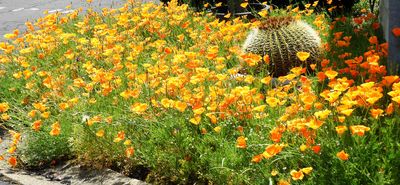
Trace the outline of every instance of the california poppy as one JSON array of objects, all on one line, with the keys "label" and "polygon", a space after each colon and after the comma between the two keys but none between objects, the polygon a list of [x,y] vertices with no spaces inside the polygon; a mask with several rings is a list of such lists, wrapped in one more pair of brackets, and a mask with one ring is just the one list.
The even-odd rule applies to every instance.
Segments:
[{"label": "california poppy", "polygon": [[2,112],[6,112],[9,108],[9,107],[8,103],[0,103],[0,114]]},{"label": "california poppy", "polygon": [[237,142],[236,147],[241,148],[243,149],[247,147],[246,140],[248,139],[243,136],[239,136],[237,139]]},{"label": "california poppy", "polygon": [[61,126],[58,121],[56,123],[55,121],[52,125],[52,130],[50,131],[50,135],[55,136],[59,135],[61,130]]},{"label": "california poppy", "polygon": [[130,147],[126,149],[125,152],[127,158],[130,158],[134,153],[134,148],[132,147]]},{"label": "california poppy", "polygon": [[335,155],[339,158],[339,159],[344,160],[344,161],[349,159],[349,154],[348,154],[343,150],[339,152]]},{"label": "california poppy", "polygon": [[41,120],[37,120],[35,121],[34,121],[32,125],[32,129],[36,131],[39,131],[42,124],[42,121]]},{"label": "california poppy", "polygon": [[116,138],[115,137],[114,142],[119,142],[125,139],[125,132],[123,131],[119,131]]},{"label": "california poppy", "polygon": [[265,150],[262,155],[263,155],[264,158],[268,158],[267,159],[272,157],[276,155],[281,152],[284,146],[283,144],[273,144],[268,146],[267,146]]},{"label": "california poppy", "polygon": [[310,57],[310,53],[308,52],[297,52],[296,54],[300,61],[304,62],[305,61]]},{"label": "california poppy", "polygon": [[309,174],[313,171],[313,168],[311,167],[305,167],[307,168],[302,168],[301,171],[308,175]]},{"label": "california poppy", "polygon": [[397,37],[400,37],[400,27],[397,27],[392,29],[392,33]]},{"label": "california poppy", "polygon": [[381,109],[371,109],[370,112],[371,116],[376,119],[380,116],[381,116],[384,111]]},{"label": "california poppy", "polygon": [[304,175],[302,171],[301,170],[297,171],[296,170],[292,170],[290,173],[290,176],[291,174],[293,180],[297,181],[298,180],[302,180],[304,177]]},{"label": "california poppy", "polygon": [[254,156],[253,157],[251,161],[251,162],[258,163],[263,159],[263,155],[261,154]]},{"label": "california poppy", "polygon": [[8,163],[13,167],[15,167],[17,165],[17,161],[16,157],[13,156],[8,159]]},{"label": "california poppy", "polygon": [[337,133],[337,134],[341,135],[347,130],[347,126],[336,126],[335,129]]},{"label": "california poppy", "polygon": [[355,126],[350,126],[350,129],[353,135],[355,134],[361,136],[362,136],[366,133],[365,132],[370,130],[370,128],[363,125],[353,125]]}]

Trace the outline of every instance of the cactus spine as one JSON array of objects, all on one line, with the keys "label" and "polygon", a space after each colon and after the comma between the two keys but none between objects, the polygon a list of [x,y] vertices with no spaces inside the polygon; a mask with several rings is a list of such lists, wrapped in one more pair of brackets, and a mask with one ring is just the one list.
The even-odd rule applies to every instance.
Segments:
[{"label": "cactus spine", "polygon": [[[274,18],[270,18],[261,23],[261,25],[257,28],[252,29],[249,34],[243,45],[242,50],[247,53],[254,53],[263,56],[267,54],[270,56],[270,64],[268,67],[268,72],[275,76],[280,76],[285,75],[289,72],[291,68],[301,65],[302,62],[297,58],[296,53],[300,51],[309,52],[310,56],[306,63],[309,63],[318,61],[321,51],[321,39],[316,31],[309,25],[303,21],[295,19],[291,17],[276,17]],[[259,68],[262,67],[263,63]]]}]

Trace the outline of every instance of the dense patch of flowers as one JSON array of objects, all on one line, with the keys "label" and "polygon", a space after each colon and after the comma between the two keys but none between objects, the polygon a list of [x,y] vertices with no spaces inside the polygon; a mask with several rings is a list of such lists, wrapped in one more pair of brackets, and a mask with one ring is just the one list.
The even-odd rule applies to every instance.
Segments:
[{"label": "dense patch of flowers", "polygon": [[[387,43],[381,43],[369,30],[377,28],[375,14],[366,14],[351,20],[345,17],[337,19],[327,26],[323,15],[317,16],[314,23],[322,35],[329,36],[328,31],[345,22],[352,24],[356,34],[368,41],[368,49],[358,56],[347,50],[353,39],[342,32],[333,32],[331,41],[324,44],[325,51],[334,57],[321,59],[320,64],[313,64],[314,75],[307,75],[304,67],[300,66],[292,69],[288,75],[277,78],[256,74],[238,74],[242,65],[251,66],[260,62],[269,63],[268,57],[244,53],[239,49],[248,29],[260,22],[245,22],[239,19],[221,22],[209,15],[188,11],[187,5],[178,6],[174,0],[167,8],[161,5],[128,3],[117,9],[104,9],[100,12],[89,11],[81,17],[79,9],[67,15],[49,14],[33,23],[26,22],[27,30],[24,34],[18,30],[6,35],[8,42],[0,42],[0,83],[12,83],[19,85],[2,89],[2,95],[18,94],[19,98],[0,98],[1,124],[11,125],[23,122],[36,132],[46,132],[55,138],[63,134],[63,127],[71,123],[62,122],[61,118],[67,115],[73,117],[85,112],[83,121],[97,140],[112,140],[111,145],[122,145],[124,158],[134,158],[142,146],[136,145],[141,135],[115,126],[124,124],[119,117],[124,116],[128,119],[137,118],[162,125],[158,118],[172,115],[184,118],[191,128],[200,131],[194,137],[231,133],[226,137],[231,139],[231,147],[246,151],[239,155],[247,156],[250,167],[261,168],[258,164],[284,161],[286,155],[308,156],[312,159],[326,155],[334,155],[338,161],[348,161],[352,159],[353,152],[343,145],[326,146],[325,139],[341,141],[346,139],[361,140],[373,130],[379,122],[370,121],[399,115],[400,93],[400,84],[398,76],[386,76],[386,68],[382,62],[387,55]],[[317,172],[311,161],[290,163],[287,170],[277,169],[276,165],[271,165],[270,177],[283,184],[292,181],[300,181]],[[7,158],[10,165],[17,166],[16,152],[21,136],[18,132],[10,131],[13,141],[8,151],[1,158]],[[309,53],[299,51],[298,57],[306,63]],[[296,15],[308,15],[309,11],[298,12],[295,8]],[[90,113],[95,106],[100,112]],[[191,161],[192,156],[185,156],[184,160]],[[399,31],[394,28],[393,33],[398,36]],[[119,111],[117,117],[112,111]],[[179,131],[173,131],[172,138]]]}]

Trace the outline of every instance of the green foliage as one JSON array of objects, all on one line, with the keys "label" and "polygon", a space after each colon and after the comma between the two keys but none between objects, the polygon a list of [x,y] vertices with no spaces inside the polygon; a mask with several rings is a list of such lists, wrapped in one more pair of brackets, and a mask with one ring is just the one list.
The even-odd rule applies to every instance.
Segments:
[{"label": "green foliage", "polygon": [[73,155],[70,144],[71,136],[71,128],[70,126],[71,122],[65,120],[61,124],[63,129],[61,134],[57,136],[52,136],[49,134],[50,130],[47,126],[42,131],[36,132],[32,130],[26,130],[26,131],[20,145],[18,147],[18,151],[19,157],[25,168],[31,168],[35,169],[43,167],[48,167],[53,161],[56,162],[56,161],[70,159]]},{"label": "green foliage", "polygon": [[[11,107],[8,112],[12,117],[6,124],[19,126],[19,130],[26,134],[19,149],[20,159],[28,166],[47,164],[63,157],[76,156],[79,162],[94,167],[109,167],[120,170],[128,174],[134,174],[141,168],[150,169],[150,174],[144,173],[142,178],[155,184],[274,184],[281,180],[290,180],[292,184],[399,184],[400,148],[399,110],[397,106],[395,113],[374,119],[368,114],[372,107],[355,108],[354,114],[346,118],[346,122],[339,124],[336,104],[330,104],[320,97],[323,108],[333,112],[318,129],[305,127],[307,131],[316,133],[310,142],[297,131],[290,130],[288,121],[281,121],[281,116],[286,115],[288,105],[300,105],[292,109],[301,118],[312,117],[317,108],[306,109],[298,96],[305,86],[302,81],[310,81],[309,92],[316,92],[315,97],[328,86],[326,81],[318,82],[317,77],[301,76],[292,77],[297,83],[283,87],[267,85],[262,93],[259,77],[253,82],[236,81],[228,78],[239,57],[235,53],[247,24],[236,20],[228,23],[217,21],[209,17],[193,17],[185,11],[171,15],[180,9],[147,8],[142,13],[140,8],[135,8],[136,12],[121,9],[106,17],[91,15],[81,19],[69,22],[61,26],[47,30],[43,40],[61,39],[47,44],[38,43],[40,50],[24,56],[31,66],[35,66],[35,74],[46,70],[55,85],[43,85],[47,76],[33,75],[29,78],[22,75],[18,80],[12,74],[33,68],[23,68],[17,64],[25,59],[18,54],[10,54],[13,63],[0,63],[0,67],[7,72],[0,77],[0,101],[9,103]],[[290,21],[294,28],[287,26],[274,33],[264,33],[262,38],[274,38],[275,42],[267,41],[269,45],[276,44],[281,51],[290,44],[300,44],[287,48],[296,51],[314,51],[305,41],[313,42],[319,38],[303,36],[309,34]],[[331,53],[326,54],[337,66],[344,65],[337,55],[347,51],[360,56],[370,47],[364,37],[354,34],[349,48],[340,48],[333,44]],[[277,155],[252,162],[253,157],[263,153],[267,147],[275,143],[270,139],[271,131],[279,126],[287,129],[279,142],[285,148]],[[40,131],[32,131],[31,124],[35,120],[26,115],[33,109],[32,102],[44,102],[53,116],[44,120]],[[372,129],[363,136],[352,135],[349,131],[340,136],[335,131],[335,127],[342,124],[348,126],[362,124]],[[291,180],[290,171],[312,166],[313,170],[300,181]],[[350,22],[338,23],[334,31],[343,31],[345,35],[353,34],[353,26]],[[61,135],[50,136],[50,124],[58,120],[61,125]],[[201,121],[193,124],[195,106],[203,106],[206,112],[200,115]],[[265,103],[270,92],[273,97],[283,96],[276,107]],[[49,48],[53,42],[57,49],[48,52],[44,58],[39,60],[37,56],[44,48]],[[168,104],[170,100],[174,102],[183,101],[186,108],[183,112]],[[298,148],[305,143],[321,146],[321,151],[315,152],[308,146],[303,151]],[[342,161],[335,155],[342,149],[350,155],[349,160]],[[143,103],[147,105],[145,112],[131,110],[135,103]],[[125,97],[124,92],[133,89],[140,89],[138,97]],[[373,106],[385,106],[391,100],[386,96]],[[238,147],[237,139],[241,136],[247,138],[245,147]],[[59,105],[65,101],[71,104],[69,109],[61,110]],[[215,123],[205,113],[213,113],[219,116]],[[289,61],[296,56],[287,52],[282,57]],[[134,147],[134,155],[127,156],[127,147]],[[76,56],[66,59],[69,50],[73,50]],[[260,104],[265,106],[262,111],[252,110]],[[218,101],[214,110],[211,101],[214,97]],[[206,68],[207,72],[196,76],[192,75]],[[78,103],[71,103],[71,98],[79,98]],[[234,104],[224,104],[237,97]],[[282,54],[274,51],[271,57]],[[331,40],[334,33],[326,33]],[[391,90],[383,87],[384,94]],[[363,83],[364,79],[357,79],[357,83]],[[366,35],[375,34],[370,29]],[[201,105],[196,104],[198,99],[202,100]],[[205,76],[202,82],[195,81]],[[28,95],[31,100],[24,103]],[[311,15],[307,21],[313,22]],[[32,81],[33,87],[26,85]],[[104,91],[112,87],[112,92]],[[277,62],[273,57],[270,62]]]}]

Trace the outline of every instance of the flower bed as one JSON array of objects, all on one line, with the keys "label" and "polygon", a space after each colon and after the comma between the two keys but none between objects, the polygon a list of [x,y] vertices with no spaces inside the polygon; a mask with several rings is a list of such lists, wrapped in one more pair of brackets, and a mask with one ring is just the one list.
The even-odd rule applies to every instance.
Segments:
[{"label": "flower bed", "polygon": [[[398,120],[400,97],[400,84],[397,76],[387,76],[383,61],[387,54],[387,44],[381,42],[376,32],[379,26],[373,13],[365,13],[358,17],[343,17],[330,21],[322,14],[316,15],[309,9],[302,11],[293,8],[289,14],[305,19],[316,27],[323,38],[325,53],[311,74],[307,74],[302,66],[291,69],[289,74],[276,79],[260,74],[236,75],[244,63],[259,63],[264,56],[250,56],[241,52],[241,47],[248,30],[260,22],[248,22],[237,19],[220,22],[210,14],[194,13],[185,5],[179,6],[174,2],[167,7],[150,4],[138,4],[129,2],[119,9],[106,9],[81,15],[79,10],[66,15],[50,14],[34,23],[27,22],[27,32],[23,34],[17,30],[5,36],[10,41],[0,43],[0,102],[1,124],[9,130],[14,142],[3,156],[12,166],[26,166],[34,168],[65,157],[78,159],[80,163],[98,167],[112,167],[131,175],[137,170],[145,168],[151,170],[145,177],[150,183],[163,183],[268,184],[302,183],[313,184],[395,184],[399,182],[398,172],[400,164]],[[307,61],[307,53],[298,53],[301,60]]]}]

